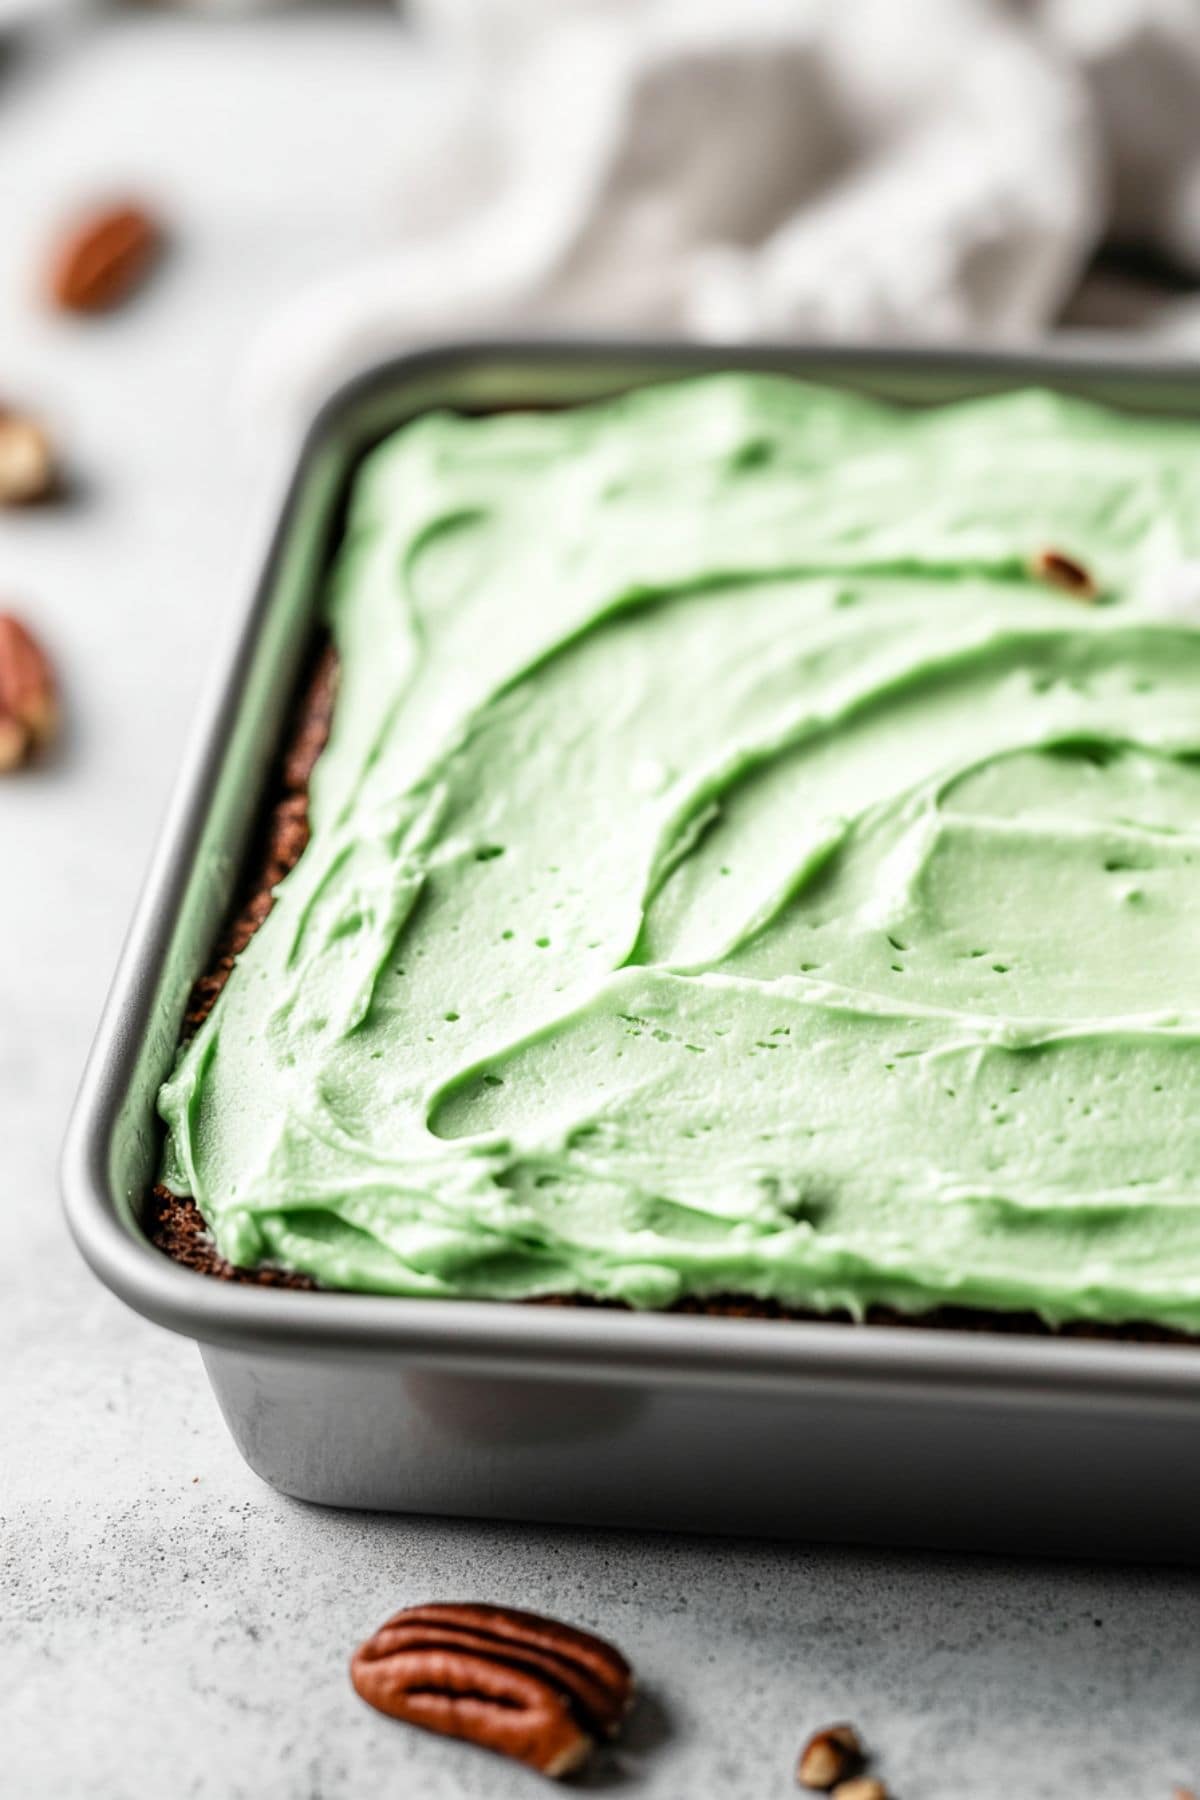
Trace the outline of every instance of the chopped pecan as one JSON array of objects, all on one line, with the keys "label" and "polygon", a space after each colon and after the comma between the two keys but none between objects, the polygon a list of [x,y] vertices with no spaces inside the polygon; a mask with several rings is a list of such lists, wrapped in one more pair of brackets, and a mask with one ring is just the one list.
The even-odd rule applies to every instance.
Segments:
[{"label": "chopped pecan", "polygon": [[56,731],[58,714],[55,681],[49,658],[25,625],[12,614],[0,614],[0,773],[17,766],[47,745]]},{"label": "chopped pecan", "polygon": [[1047,547],[1038,551],[1031,560],[1030,569],[1035,578],[1056,587],[1078,600],[1091,602],[1100,590],[1089,570],[1075,558],[1057,549]]},{"label": "chopped pecan", "polygon": [[358,1649],[351,1662],[352,1684],[363,1699],[389,1716],[505,1754],[554,1778],[578,1769],[602,1737],[614,1734],[632,1699],[633,1681],[629,1665],[614,1647],[594,1635],[532,1613],[477,1603],[416,1605],[395,1615]]},{"label": "chopped pecan", "polygon": [[0,407],[0,506],[15,507],[32,505],[48,497],[56,486],[56,470],[54,452],[48,435],[37,421],[27,415]]},{"label": "chopped pecan", "polygon": [[863,1776],[839,1783],[832,1791],[832,1800],[888,1800],[887,1790],[883,1782],[876,1778]]},{"label": "chopped pecan", "polygon": [[796,1778],[799,1784],[817,1790],[830,1790],[861,1768],[863,1757],[862,1744],[853,1726],[846,1723],[836,1723],[813,1734],[802,1749],[797,1765]]},{"label": "chopped pecan", "polygon": [[17,767],[25,760],[28,748],[28,737],[17,721],[0,711],[0,775]]},{"label": "chopped pecan", "polygon": [[156,218],[139,204],[126,203],[98,207],[84,214],[64,233],[53,252],[47,278],[49,296],[62,311],[85,314],[108,311],[122,304],[142,282],[161,250],[162,234]]}]

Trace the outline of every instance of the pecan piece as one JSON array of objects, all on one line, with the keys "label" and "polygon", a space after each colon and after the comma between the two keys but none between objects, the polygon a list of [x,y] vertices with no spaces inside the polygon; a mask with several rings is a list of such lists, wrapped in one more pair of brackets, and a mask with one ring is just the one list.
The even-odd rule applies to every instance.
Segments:
[{"label": "pecan piece", "polygon": [[12,614],[0,614],[0,773],[16,767],[45,746],[55,734],[58,716],[55,681],[48,657],[24,624]]},{"label": "pecan piece", "polygon": [[853,1726],[847,1723],[835,1723],[811,1735],[801,1751],[796,1770],[796,1779],[799,1784],[815,1790],[830,1790],[858,1771],[864,1761],[862,1744]]},{"label": "pecan piece", "polygon": [[140,205],[128,203],[96,208],[82,216],[66,231],[52,254],[47,280],[49,296],[62,311],[85,314],[104,312],[120,306],[142,282],[161,249],[162,234],[155,218]]},{"label": "pecan piece", "polygon": [[1030,571],[1034,578],[1046,582],[1081,602],[1095,599],[1099,590],[1089,570],[1075,558],[1057,549],[1046,547],[1037,552],[1031,560]]},{"label": "pecan piece", "polygon": [[551,1777],[565,1776],[581,1766],[600,1738],[614,1734],[632,1699],[633,1679],[628,1663],[613,1646],[593,1635],[548,1618],[519,1610],[467,1603],[417,1605],[397,1613],[357,1650],[351,1662],[351,1680],[360,1697],[389,1716],[505,1754]]},{"label": "pecan piece", "polygon": [[832,1800],[888,1800],[887,1788],[878,1778],[862,1776],[840,1783],[832,1791]]},{"label": "pecan piece", "polygon": [[0,408],[0,506],[13,507],[32,505],[48,497],[56,485],[55,457],[49,438],[40,424],[29,416]]}]

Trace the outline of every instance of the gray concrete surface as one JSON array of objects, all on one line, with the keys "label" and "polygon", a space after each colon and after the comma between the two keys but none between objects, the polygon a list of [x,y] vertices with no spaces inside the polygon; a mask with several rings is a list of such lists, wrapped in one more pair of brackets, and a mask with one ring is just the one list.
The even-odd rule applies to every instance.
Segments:
[{"label": "gray concrete surface", "polygon": [[[231,437],[232,396],[250,332],[289,289],[365,244],[388,212],[392,168],[438,100],[390,17],[342,10],[238,27],[129,15],[0,70],[0,395],[44,405],[73,453],[80,491],[70,509],[0,520],[0,601],[23,606],[53,644],[63,666],[72,731],[52,766],[0,790],[0,1792],[17,1800],[348,1800],[362,1796],[534,1796],[537,1778],[376,1718],[348,1690],[347,1651],[397,1604],[460,1594],[537,1606],[609,1632],[637,1662],[648,1696],[622,1751],[591,1783],[640,1796],[748,1800],[790,1794],[793,1753],[808,1727],[842,1714],[861,1723],[899,1800],[1169,1800],[1174,1782],[1200,1783],[1200,1575],[1178,1572],[1017,1564],[323,1513],[277,1498],[238,1462],[191,1346],[145,1326],[99,1290],[68,1246],[54,1190],[58,1138],[215,634],[227,614],[256,447]],[[161,195],[176,226],[176,252],[142,305],[113,322],[81,329],[47,319],[29,302],[30,276],[49,223],[83,192],[130,180]]]}]

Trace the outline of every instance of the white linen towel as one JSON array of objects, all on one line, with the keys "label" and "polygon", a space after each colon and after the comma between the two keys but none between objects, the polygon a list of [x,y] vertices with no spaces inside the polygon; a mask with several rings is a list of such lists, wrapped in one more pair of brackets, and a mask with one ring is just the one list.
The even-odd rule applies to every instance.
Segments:
[{"label": "white linen towel", "polygon": [[[257,398],[303,405],[361,362],[436,336],[553,329],[678,333],[704,338],[795,337],[1009,341],[1051,328],[1102,240],[1132,238],[1200,276],[1200,4],[1195,0],[615,0],[421,0],[410,8],[417,28],[475,72],[472,102],[450,129],[451,149],[418,173],[439,231],[403,232],[374,258],[302,296],[265,332],[253,365]],[[1159,324],[1200,344],[1200,310],[1166,307]]]}]

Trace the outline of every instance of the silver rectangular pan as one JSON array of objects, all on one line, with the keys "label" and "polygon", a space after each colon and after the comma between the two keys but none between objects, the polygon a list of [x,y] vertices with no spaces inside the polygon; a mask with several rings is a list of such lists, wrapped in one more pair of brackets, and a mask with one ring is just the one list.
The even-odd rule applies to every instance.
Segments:
[{"label": "silver rectangular pan", "polygon": [[379,1509],[761,1533],[831,1539],[1193,1559],[1200,1548],[1200,1347],[1112,1342],[281,1291],[223,1284],[172,1263],[145,1239],[139,1216],[160,1152],[154,1095],[172,1060],[187,995],[221,924],[287,712],[355,465],[379,436],[434,405],[473,410],[577,403],[658,379],[731,367],[779,370],[922,405],[1037,381],[1140,411],[1200,416],[1200,369],[1113,363],[1080,354],[1042,358],[845,350],[529,344],[450,347],[391,361],[353,382],[324,406],[272,500],[245,611],[206,700],[82,1085],[64,1153],[63,1182],[70,1229],[98,1277],[131,1306],[157,1323],[196,1339],[225,1418],[246,1461],[278,1490],[316,1502]]}]

